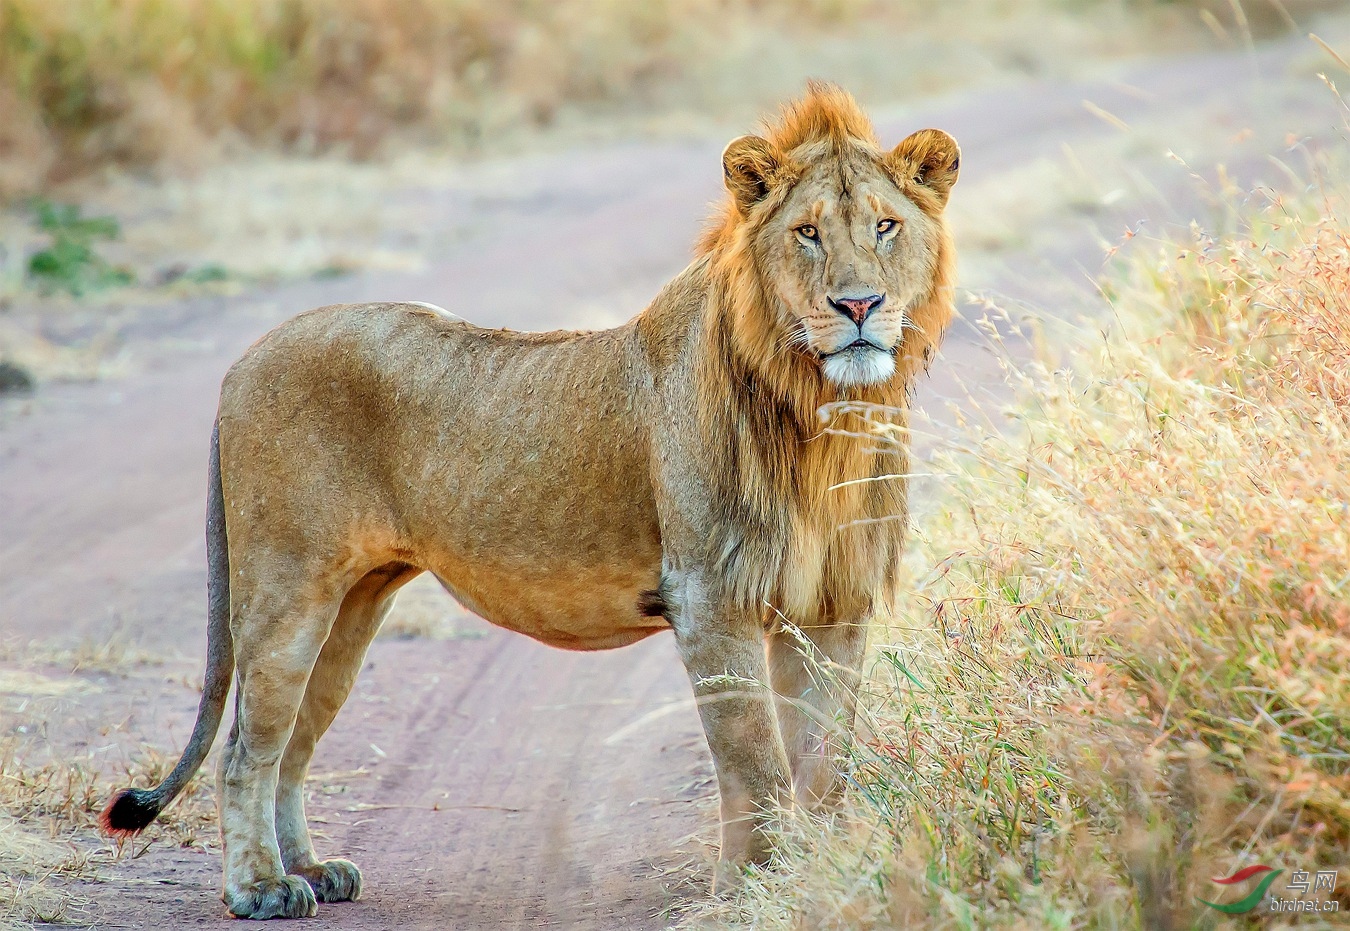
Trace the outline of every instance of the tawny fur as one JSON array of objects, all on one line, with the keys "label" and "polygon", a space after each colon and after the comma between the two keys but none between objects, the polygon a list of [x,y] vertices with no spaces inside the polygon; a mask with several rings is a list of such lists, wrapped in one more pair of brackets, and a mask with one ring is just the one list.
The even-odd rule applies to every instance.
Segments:
[{"label": "tawny fur", "polygon": [[[907,515],[904,449],[868,440],[862,404],[903,425],[909,386],[928,362],[951,316],[955,257],[942,213],[960,161],[951,137],[925,129],[885,152],[853,99],[838,89],[816,86],[761,137],[741,137],[723,155],[728,197],[700,243],[698,256],[636,319],[611,331],[531,333],[481,329],[423,304],[342,305],[304,313],[261,339],[226,375],[219,410],[219,461],[228,546],[230,622],[241,699],[220,772],[226,901],[235,915],[311,915],[304,878],[321,900],[355,897],[361,878],[349,862],[316,860],[305,826],[301,788],[313,747],[341,705],[396,589],[421,571],[431,571],[464,604],[491,622],[556,646],[578,649],[616,648],[672,627],[699,702],[722,793],[723,859],[728,865],[765,857],[768,811],[778,804],[827,805],[839,791],[831,759],[853,728],[852,694],[869,620],[892,599]],[[805,632],[822,658],[845,671],[819,685],[782,617]],[[885,296],[866,323],[849,318],[832,299],[858,292]],[[877,381],[842,384],[825,376],[830,358],[850,377]]]}]

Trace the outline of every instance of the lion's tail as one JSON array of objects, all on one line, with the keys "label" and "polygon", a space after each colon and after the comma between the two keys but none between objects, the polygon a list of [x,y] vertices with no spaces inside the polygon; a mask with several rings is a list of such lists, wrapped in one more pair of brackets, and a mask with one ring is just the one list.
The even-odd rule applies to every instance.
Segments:
[{"label": "lion's tail", "polygon": [[188,744],[171,773],[154,789],[122,789],[115,794],[99,817],[99,824],[104,832],[114,837],[125,837],[143,830],[178,795],[199,769],[208,753],[219,727],[234,671],[234,653],[230,625],[230,580],[219,444],[219,422],[212,433],[207,504],[206,536],[208,565],[208,614],[207,663],[204,687],[197,718]]}]

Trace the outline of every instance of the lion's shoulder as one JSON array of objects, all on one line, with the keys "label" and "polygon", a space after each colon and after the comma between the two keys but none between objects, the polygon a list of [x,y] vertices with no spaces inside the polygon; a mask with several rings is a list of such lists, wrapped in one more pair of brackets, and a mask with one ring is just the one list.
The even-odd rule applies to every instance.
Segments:
[{"label": "lion's shoulder", "polygon": [[665,286],[635,321],[638,340],[651,371],[657,375],[675,366],[680,362],[701,319],[708,297],[709,282],[706,259],[698,259]]}]

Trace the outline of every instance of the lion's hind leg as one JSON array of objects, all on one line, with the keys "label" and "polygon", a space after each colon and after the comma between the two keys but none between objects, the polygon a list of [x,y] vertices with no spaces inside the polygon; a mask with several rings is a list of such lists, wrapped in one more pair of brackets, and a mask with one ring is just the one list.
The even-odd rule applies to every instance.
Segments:
[{"label": "lion's hind leg", "polygon": [[362,886],[361,872],[351,861],[340,859],[318,860],[312,845],[304,805],[305,780],[316,745],[331,724],[350,693],[369,646],[393,602],[397,589],[422,571],[403,563],[392,563],[366,574],[345,596],[335,622],[311,674],[291,737],[281,761],[276,796],[276,832],[285,873],[302,876],[309,884],[319,902],[351,901],[359,897]]},{"label": "lion's hind leg", "polygon": [[218,780],[224,860],[224,902],[234,916],[251,918],[308,917],[317,914],[316,898],[307,880],[284,871],[275,826],[279,765],[290,738],[314,667],[337,615],[339,592],[326,592],[312,577],[307,586],[295,584],[295,576],[305,580],[305,574],[287,572],[285,578],[258,577],[253,570],[263,560],[255,559],[235,577],[232,598],[236,614],[232,624],[237,665],[236,717],[220,761]]}]

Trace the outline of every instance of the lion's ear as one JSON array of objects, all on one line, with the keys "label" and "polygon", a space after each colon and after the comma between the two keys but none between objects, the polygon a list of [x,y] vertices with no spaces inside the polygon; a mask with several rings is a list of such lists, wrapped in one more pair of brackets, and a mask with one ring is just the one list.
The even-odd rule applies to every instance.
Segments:
[{"label": "lion's ear", "polygon": [[901,142],[888,156],[889,163],[900,178],[910,180],[935,192],[941,204],[945,205],[958,176],[960,164],[960,150],[954,138],[945,132],[934,129],[924,129],[914,133]]},{"label": "lion's ear", "polygon": [[732,195],[741,214],[746,215],[751,208],[768,194],[771,177],[780,164],[779,154],[770,142],[758,136],[746,135],[729,142],[723,153],[722,160],[726,187]]}]

